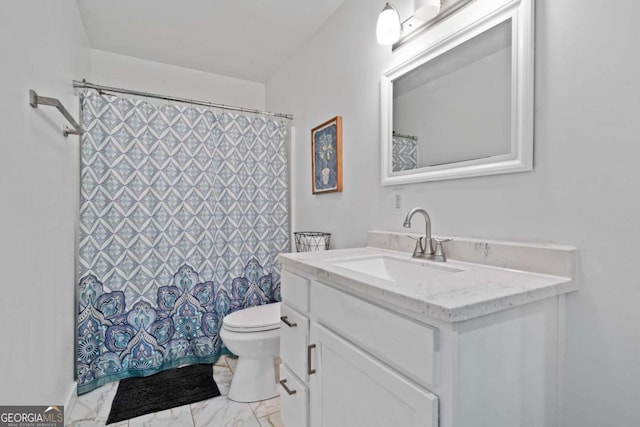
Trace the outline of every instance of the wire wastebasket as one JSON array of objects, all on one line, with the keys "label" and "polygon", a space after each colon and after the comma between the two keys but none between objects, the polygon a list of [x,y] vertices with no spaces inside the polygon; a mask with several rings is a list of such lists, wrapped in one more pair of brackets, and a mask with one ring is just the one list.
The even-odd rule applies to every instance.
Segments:
[{"label": "wire wastebasket", "polygon": [[329,250],[331,234],[324,232],[294,232],[296,248],[297,252],[311,252]]}]

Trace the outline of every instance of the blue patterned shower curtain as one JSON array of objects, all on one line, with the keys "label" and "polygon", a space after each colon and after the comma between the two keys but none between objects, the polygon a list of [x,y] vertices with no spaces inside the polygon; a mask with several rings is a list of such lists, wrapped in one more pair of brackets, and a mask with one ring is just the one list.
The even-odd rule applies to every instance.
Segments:
[{"label": "blue patterned shower curtain", "polygon": [[280,300],[280,278],[275,256],[289,248],[287,165],[285,141],[286,129],[284,122],[187,106],[157,105],[141,100],[87,93],[82,98],[83,135],[82,140],[81,189],[77,323],[77,360],[78,394],[83,394],[105,383],[127,377],[144,376],[184,364],[214,362],[220,355],[228,353],[218,335],[224,315],[239,309]]}]

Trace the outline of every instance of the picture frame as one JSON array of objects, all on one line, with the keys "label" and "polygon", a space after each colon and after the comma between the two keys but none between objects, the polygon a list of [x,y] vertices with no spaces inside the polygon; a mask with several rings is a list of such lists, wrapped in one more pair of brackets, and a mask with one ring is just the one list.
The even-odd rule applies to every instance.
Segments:
[{"label": "picture frame", "polygon": [[311,130],[312,193],[317,194],[342,191],[342,116],[336,116],[317,126]]}]

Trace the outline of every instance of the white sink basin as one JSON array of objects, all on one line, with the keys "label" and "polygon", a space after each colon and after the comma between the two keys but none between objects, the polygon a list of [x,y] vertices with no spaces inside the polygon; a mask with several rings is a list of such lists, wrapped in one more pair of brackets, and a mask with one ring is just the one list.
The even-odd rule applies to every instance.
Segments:
[{"label": "white sink basin", "polygon": [[337,260],[333,262],[334,266],[342,268],[384,280],[399,283],[412,283],[428,281],[437,277],[454,273],[459,272],[464,270],[443,264],[439,264],[413,259],[406,259],[383,255],[376,255],[374,256]]}]

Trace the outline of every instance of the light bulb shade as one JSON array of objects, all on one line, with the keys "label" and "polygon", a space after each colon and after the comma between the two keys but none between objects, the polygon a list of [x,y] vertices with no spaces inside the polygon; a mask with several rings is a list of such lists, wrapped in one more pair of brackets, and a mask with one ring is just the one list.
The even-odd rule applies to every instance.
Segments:
[{"label": "light bulb shade", "polygon": [[398,41],[400,37],[401,27],[399,12],[391,5],[388,2],[380,14],[377,21],[376,32],[378,43],[382,45],[390,45]]},{"label": "light bulb shade", "polygon": [[414,12],[413,17],[417,20],[421,22],[426,22],[432,19],[437,16],[440,11],[441,3],[440,5],[440,0],[414,0]]}]

